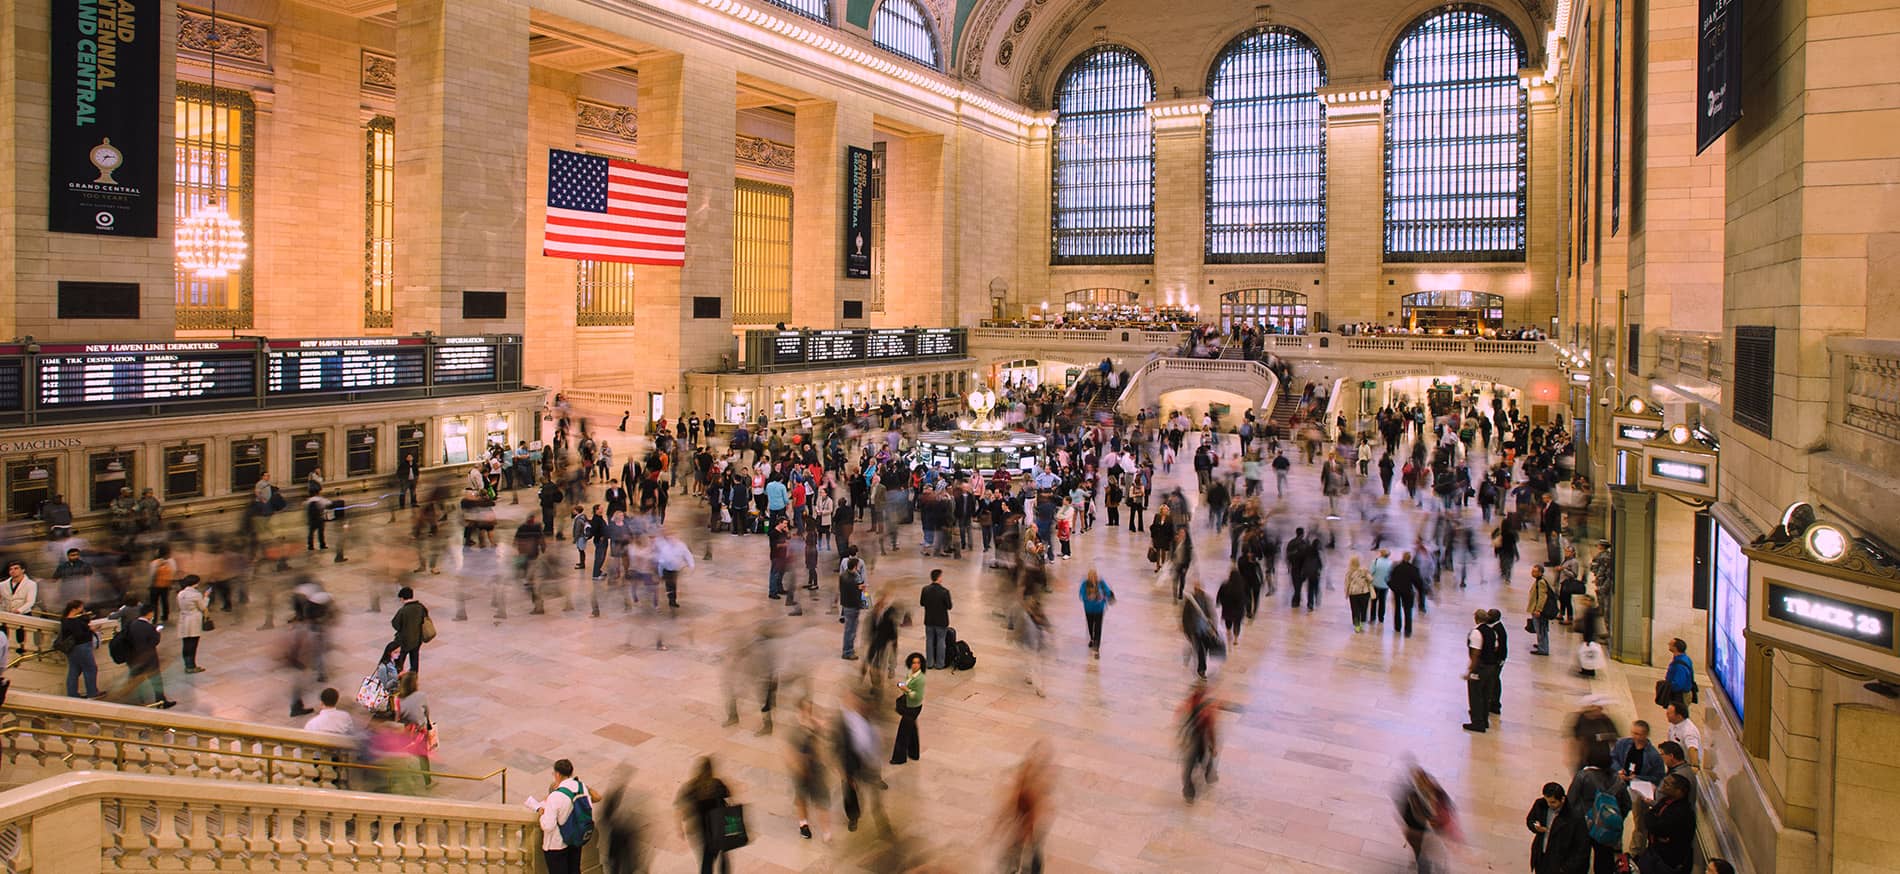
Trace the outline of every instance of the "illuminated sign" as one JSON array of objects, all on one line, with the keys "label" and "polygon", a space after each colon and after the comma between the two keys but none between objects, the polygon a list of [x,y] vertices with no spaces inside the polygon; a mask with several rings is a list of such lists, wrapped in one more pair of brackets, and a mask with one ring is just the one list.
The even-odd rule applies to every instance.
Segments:
[{"label": "illuminated sign", "polygon": [[1626,421],[1619,418],[1615,423],[1616,429],[1615,439],[1619,443],[1625,442],[1639,444],[1662,436],[1664,432],[1660,426],[1652,426],[1636,422]]},{"label": "illuminated sign", "polygon": [[1654,458],[1649,461],[1648,476],[1677,482],[1697,484],[1707,484],[1710,470],[1707,465],[1671,460],[1663,458]]},{"label": "illuminated sign", "polygon": [[426,383],[426,339],[421,337],[268,340],[266,391],[270,395],[333,392],[356,392],[419,387]]},{"label": "illuminated sign", "polygon": [[1766,585],[1767,595],[1766,614],[1770,619],[1891,653],[1895,645],[1895,611],[1888,608],[1879,608],[1830,597],[1770,580]]},{"label": "illuminated sign", "polygon": [[249,340],[230,341],[70,344],[42,346],[36,363],[37,403],[41,409],[128,406],[249,397],[256,393],[257,342]]}]

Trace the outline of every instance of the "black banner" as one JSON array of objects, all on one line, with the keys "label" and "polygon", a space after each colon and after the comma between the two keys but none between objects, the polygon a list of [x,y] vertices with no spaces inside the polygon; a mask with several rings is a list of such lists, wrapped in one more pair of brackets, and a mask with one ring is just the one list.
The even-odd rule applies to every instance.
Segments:
[{"label": "black banner", "polygon": [[1696,125],[1698,155],[1723,135],[1741,116],[1742,56],[1742,0],[1700,0],[1697,91],[1698,115]]},{"label": "black banner", "polygon": [[126,237],[157,237],[159,131],[160,4],[122,2],[118,0],[52,0],[51,40],[49,230]]},{"label": "black banner", "polygon": [[845,278],[865,279],[871,276],[871,250],[872,244],[871,197],[872,155],[870,150],[852,146],[847,148],[847,193],[845,239]]}]

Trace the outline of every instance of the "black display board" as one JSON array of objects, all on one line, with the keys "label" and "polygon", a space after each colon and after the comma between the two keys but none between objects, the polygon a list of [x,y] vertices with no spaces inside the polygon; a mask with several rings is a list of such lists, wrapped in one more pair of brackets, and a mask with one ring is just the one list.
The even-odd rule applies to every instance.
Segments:
[{"label": "black display board", "polygon": [[497,382],[499,369],[497,337],[491,336],[471,336],[467,337],[446,337],[439,340],[434,352],[434,383],[439,384]]},{"label": "black display board", "polygon": [[420,337],[387,337],[296,340],[273,340],[268,342],[266,389],[268,395],[335,392],[356,392],[416,388],[426,385],[427,340]]},{"label": "black display board", "polygon": [[1696,125],[1698,155],[1721,136],[1741,117],[1742,59],[1742,0],[1699,0],[1699,19],[1697,98],[1698,115]]},{"label": "black display board", "polygon": [[871,276],[872,225],[871,214],[872,150],[852,146],[847,148],[847,165],[846,224],[844,237],[845,255],[845,277],[863,279]]},{"label": "black display board", "polygon": [[255,396],[257,385],[255,340],[43,345],[36,360],[37,406],[45,410],[146,405]]},{"label": "black display board", "polygon": [[0,412],[18,412],[24,409],[26,377],[26,370],[23,346],[0,346]]},{"label": "black display board", "polygon": [[747,331],[745,346],[747,367],[753,370],[817,367],[964,357],[968,337],[962,328],[902,329],[841,329],[818,331]]},{"label": "black display board", "polygon": [[171,148],[161,150],[159,140],[159,76],[161,4],[121,2],[117,0],[51,0],[50,89],[49,230],[126,237],[157,237],[159,161]]}]

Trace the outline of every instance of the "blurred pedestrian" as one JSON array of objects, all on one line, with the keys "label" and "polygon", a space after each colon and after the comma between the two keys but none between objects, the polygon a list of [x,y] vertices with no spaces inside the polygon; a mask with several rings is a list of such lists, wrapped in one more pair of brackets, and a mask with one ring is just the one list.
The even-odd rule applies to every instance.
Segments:
[{"label": "blurred pedestrian", "polygon": [[682,822],[681,835],[686,838],[689,829],[696,834],[700,849],[700,874],[712,874],[716,860],[720,871],[729,874],[732,862],[727,854],[725,820],[731,792],[726,783],[715,775],[714,764],[710,757],[701,757],[692,775],[679,791],[676,802]]},{"label": "blurred pedestrian", "polygon": [[895,704],[899,718],[891,760],[892,765],[901,765],[920,758],[920,740],[917,722],[924,700],[925,678],[925,659],[921,653],[913,652],[906,657],[905,662],[908,674],[899,687],[900,694]]}]

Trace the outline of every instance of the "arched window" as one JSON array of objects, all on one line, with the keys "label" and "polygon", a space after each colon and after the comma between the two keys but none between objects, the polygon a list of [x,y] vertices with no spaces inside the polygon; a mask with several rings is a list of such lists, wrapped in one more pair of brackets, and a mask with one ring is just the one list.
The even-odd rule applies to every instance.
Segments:
[{"label": "arched window", "polygon": [[1139,303],[1140,293],[1125,289],[1106,287],[1098,287],[1068,291],[1064,293],[1065,304],[1074,304],[1135,305]]},{"label": "arched window", "polygon": [[934,31],[929,14],[917,0],[884,0],[879,7],[873,22],[872,35],[874,43],[885,50],[934,69],[940,69],[939,56]]},{"label": "arched window", "polygon": [[1213,263],[1270,262],[1317,262],[1323,260],[1325,247],[1325,112],[1316,90],[1326,82],[1323,62],[1315,46],[1302,33],[1268,25],[1243,34],[1228,44],[1214,64],[1207,86],[1211,101],[1206,140],[1206,261]]},{"label": "arched window", "polygon": [[766,0],[770,4],[796,13],[807,18],[828,24],[832,24],[831,17],[830,0]]},{"label": "arched window", "polygon": [[1523,261],[1526,248],[1526,92],[1518,77],[1526,56],[1518,34],[1499,14],[1479,6],[1442,7],[1411,24],[1393,49],[1386,71],[1392,87],[1385,111],[1385,254],[1387,261]]},{"label": "arched window", "polygon": [[1152,263],[1154,245],[1154,136],[1145,105],[1155,99],[1155,84],[1148,66],[1133,50],[1113,45],[1097,47],[1073,61],[1062,74],[1055,95],[1056,121],[1053,134],[1052,264]]},{"label": "arched window", "polygon": [[1497,294],[1464,290],[1418,292],[1402,296],[1400,315],[1402,325],[1409,329],[1435,333],[1473,335],[1500,330],[1503,320],[1503,297]]},{"label": "arched window", "polygon": [[1287,289],[1271,288],[1251,288],[1222,293],[1220,307],[1220,326],[1224,332],[1239,324],[1252,324],[1275,333],[1304,334],[1308,327],[1308,295]]}]

